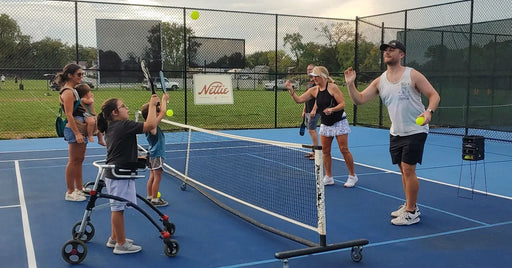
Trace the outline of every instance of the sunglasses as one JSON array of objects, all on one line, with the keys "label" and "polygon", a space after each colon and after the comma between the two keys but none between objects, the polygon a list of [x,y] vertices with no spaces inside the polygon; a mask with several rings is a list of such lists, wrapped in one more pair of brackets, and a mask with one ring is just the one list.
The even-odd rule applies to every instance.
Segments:
[{"label": "sunglasses", "polygon": [[80,77],[84,76],[84,73],[82,72],[80,72],[76,74],[79,78]]}]

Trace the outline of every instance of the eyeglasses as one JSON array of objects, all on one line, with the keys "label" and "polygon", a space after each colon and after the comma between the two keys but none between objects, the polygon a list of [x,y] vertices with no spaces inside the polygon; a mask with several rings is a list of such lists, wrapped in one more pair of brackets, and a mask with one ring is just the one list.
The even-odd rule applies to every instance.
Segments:
[{"label": "eyeglasses", "polygon": [[118,110],[121,108],[129,109],[128,108],[125,104],[120,105],[122,106],[117,107]]}]

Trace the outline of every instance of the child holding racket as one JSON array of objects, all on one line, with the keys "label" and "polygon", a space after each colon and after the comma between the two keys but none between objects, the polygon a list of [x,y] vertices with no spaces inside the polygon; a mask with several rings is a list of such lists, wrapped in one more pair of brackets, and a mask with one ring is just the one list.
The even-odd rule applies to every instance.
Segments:
[{"label": "child holding racket", "polygon": [[[147,199],[150,200],[153,205],[157,207],[167,206],[169,203],[158,196],[159,188],[162,176],[164,159],[165,157],[165,136],[161,129],[158,126],[145,133],[145,134],[149,144],[149,155],[148,164],[150,171],[150,176],[147,185]],[[160,102],[160,106],[157,106],[157,110],[156,119],[158,123],[161,121],[166,114],[166,104],[169,97],[168,92],[162,95],[162,101]],[[147,121],[150,104],[147,103],[142,106],[141,111],[143,118]]]},{"label": "child holding racket", "polygon": [[[86,111],[83,115],[85,119],[86,127],[86,132],[87,138],[89,142],[95,142],[93,137],[94,133],[97,129],[96,119],[95,115],[96,115],[94,107],[94,96],[90,88],[87,84],[80,84],[74,87],[76,91],[77,89],[78,94],[81,99],[81,103],[84,107]],[[103,138],[103,133],[99,132],[97,134],[98,140],[98,144],[105,146],[106,145]]]},{"label": "child holding racket", "polygon": [[[128,163],[137,162],[138,156],[137,139],[136,135],[141,133],[148,132],[157,127],[156,107],[159,100],[155,93],[150,99],[148,113],[148,118],[145,123],[128,120],[129,116],[129,110],[122,100],[115,98],[108,99],[102,104],[101,111],[97,117],[98,131],[105,133],[107,152],[106,164],[122,165]],[[110,200],[111,204],[111,218],[112,232],[106,244],[109,247],[113,247],[113,254],[126,254],[139,252],[142,248],[133,244],[133,240],[127,239],[125,235],[124,220],[124,211],[126,207],[126,203]],[[134,179],[117,179],[108,168],[105,175],[105,182],[108,193],[125,199],[136,204],[136,191]]]}]

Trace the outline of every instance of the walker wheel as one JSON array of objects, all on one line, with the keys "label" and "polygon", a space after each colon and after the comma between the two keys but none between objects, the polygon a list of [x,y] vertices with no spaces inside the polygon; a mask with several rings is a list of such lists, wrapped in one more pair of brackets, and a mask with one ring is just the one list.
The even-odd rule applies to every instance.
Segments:
[{"label": "walker wheel", "polygon": [[174,235],[175,231],[175,224],[171,222],[164,222],[164,227],[167,232],[169,232],[169,233],[171,236]]},{"label": "walker wheel", "polygon": [[63,246],[61,252],[61,254],[63,258],[67,263],[72,264],[78,264],[82,262],[85,258],[87,254],[87,247],[83,241],[75,239],[74,239],[67,241]]},{"label": "walker wheel", "polygon": [[74,224],[72,232],[73,238],[78,239],[84,242],[88,242],[89,241],[93,238],[95,233],[95,229],[91,222],[87,222],[83,235],[82,233],[80,236],[79,231],[82,223],[81,221]]},{"label": "walker wheel", "polygon": [[361,261],[363,257],[362,252],[363,247],[361,246],[353,246],[351,250],[351,259],[355,262],[359,262]]},{"label": "walker wheel", "polygon": [[179,251],[179,246],[178,241],[177,241],[173,239],[165,239],[164,242],[164,253],[169,257],[175,257]]}]

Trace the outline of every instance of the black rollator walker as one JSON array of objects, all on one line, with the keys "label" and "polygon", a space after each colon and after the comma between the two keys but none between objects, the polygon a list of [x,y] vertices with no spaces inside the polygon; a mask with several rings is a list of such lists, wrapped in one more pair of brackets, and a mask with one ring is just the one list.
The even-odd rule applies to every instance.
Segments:
[{"label": "black rollator walker", "polygon": [[110,206],[110,202],[104,205],[95,206],[97,198],[106,198],[126,203],[126,205],[132,207],[141,213],[157,228],[164,243],[164,251],[165,255],[172,257],[176,256],[179,250],[179,245],[177,241],[171,238],[175,231],[175,225],[169,221],[169,217],[163,213],[142,196],[137,193],[137,198],[141,200],[145,203],[160,216],[160,220],[163,224],[163,228],[158,225],[146,212],[137,205],[123,198],[103,193],[102,189],[106,186],[104,180],[106,170],[110,169],[113,175],[121,179],[145,178],[145,175],[138,175],[138,171],[146,169],[145,160],[141,158],[138,162],[128,164],[122,167],[113,165],[105,164],[105,160],[101,160],[93,162],[94,166],[98,167],[98,173],[95,182],[89,182],[84,186],[87,188],[93,185],[89,193],[89,199],[82,220],[74,225],[72,229],[72,234],[73,238],[65,243],[62,248],[62,256],[65,261],[71,264],[79,264],[84,260],[87,254],[87,247],[85,243],[91,240],[95,233],[95,229],[91,221],[91,216],[93,209],[103,206]]}]

